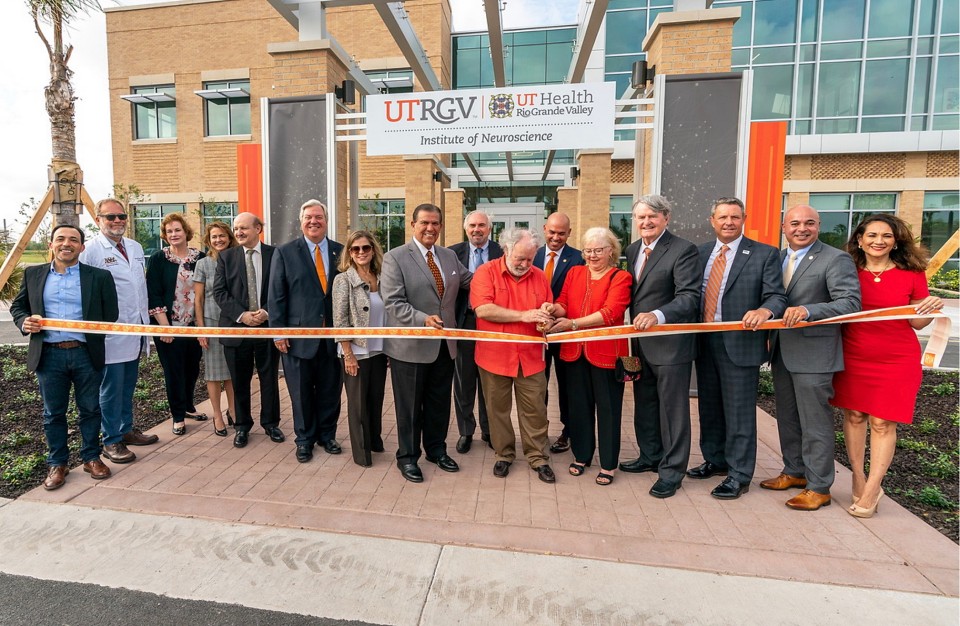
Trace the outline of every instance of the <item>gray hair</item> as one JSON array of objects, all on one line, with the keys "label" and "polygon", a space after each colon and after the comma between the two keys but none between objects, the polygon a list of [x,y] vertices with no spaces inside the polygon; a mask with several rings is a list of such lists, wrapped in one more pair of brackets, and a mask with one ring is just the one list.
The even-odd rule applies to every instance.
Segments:
[{"label": "gray hair", "polygon": [[656,194],[649,194],[641,196],[637,199],[633,206],[632,211],[635,214],[640,205],[645,205],[655,212],[664,215],[666,218],[670,214],[672,207],[671,203],[663,196]]},{"label": "gray hair", "polygon": [[324,217],[327,218],[328,216],[327,207],[320,201],[316,199],[310,199],[302,204],[299,210],[299,219],[302,221],[305,210],[310,207],[317,206],[321,207],[324,213]]},{"label": "gray hair", "polygon": [[529,239],[538,248],[542,245],[542,241],[538,234],[530,230],[518,228],[510,228],[503,231],[499,238],[499,244],[503,249],[504,255],[509,257],[514,247],[522,241]]},{"label": "gray hair", "polygon": [[489,214],[482,210],[473,210],[467,214],[464,218],[463,223],[463,228],[466,229],[468,222],[473,216],[477,215],[481,215],[485,217],[488,225],[490,225],[491,220]]},{"label": "gray hair", "polygon": [[586,248],[588,243],[592,241],[602,241],[605,245],[611,248],[609,260],[611,265],[615,265],[619,262],[619,258],[621,253],[621,243],[614,233],[610,229],[603,227],[592,227],[585,232],[581,239],[581,248]]}]

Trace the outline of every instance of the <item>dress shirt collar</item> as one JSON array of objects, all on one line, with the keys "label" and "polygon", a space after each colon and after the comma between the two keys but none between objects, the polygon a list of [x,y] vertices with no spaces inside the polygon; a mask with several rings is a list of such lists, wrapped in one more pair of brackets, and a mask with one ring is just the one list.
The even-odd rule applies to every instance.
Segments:
[{"label": "dress shirt collar", "polygon": [[425,258],[428,251],[432,252],[435,259],[437,255],[434,249],[435,246],[428,249],[414,237],[413,242],[419,250],[422,256]]},{"label": "dress shirt collar", "polygon": [[718,239],[716,240],[714,249],[713,250],[713,254],[716,255],[719,251],[723,245],[727,245],[731,253],[736,254],[744,237],[742,233],[741,235],[731,242],[726,244]]}]

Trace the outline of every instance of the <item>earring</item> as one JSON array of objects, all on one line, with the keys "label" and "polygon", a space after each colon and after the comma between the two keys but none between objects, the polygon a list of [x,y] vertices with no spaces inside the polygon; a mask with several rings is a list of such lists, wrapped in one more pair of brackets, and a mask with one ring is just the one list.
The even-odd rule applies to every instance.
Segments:
[{"label": "earring", "polygon": [[893,249],[896,250],[898,249],[898,247],[896,244]]}]

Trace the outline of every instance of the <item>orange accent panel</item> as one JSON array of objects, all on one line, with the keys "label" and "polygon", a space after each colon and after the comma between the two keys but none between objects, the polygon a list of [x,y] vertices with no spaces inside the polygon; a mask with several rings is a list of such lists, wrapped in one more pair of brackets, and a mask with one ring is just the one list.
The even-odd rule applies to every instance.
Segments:
[{"label": "orange accent panel", "polygon": [[780,214],[781,216],[787,122],[752,122],[751,126],[748,162],[747,187],[745,202],[748,215],[747,237],[779,248],[780,240]]},{"label": "orange accent panel", "polygon": [[239,144],[237,148],[238,204],[238,212],[250,212],[264,220],[263,201],[263,186],[261,152],[261,144]]}]

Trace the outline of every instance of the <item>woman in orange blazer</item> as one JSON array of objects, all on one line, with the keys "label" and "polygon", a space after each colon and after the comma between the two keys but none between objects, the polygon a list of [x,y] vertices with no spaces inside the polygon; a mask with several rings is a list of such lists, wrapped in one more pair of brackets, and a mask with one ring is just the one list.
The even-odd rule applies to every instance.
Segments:
[{"label": "woman in orange blazer", "polygon": [[[599,448],[600,470],[595,483],[604,486],[612,484],[619,457],[623,384],[616,381],[614,371],[617,357],[628,354],[627,339],[610,340],[561,344],[560,359],[568,363],[568,380],[578,382],[577,386],[560,391],[568,394],[570,413],[570,441],[575,460],[569,467],[570,475],[581,476],[592,462],[595,448]],[[597,327],[622,325],[625,311],[631,300],[632,274],[617,268],[621,247],[617,237],[607,228],[595,227],[585,232],[580,246],[587,265],[570,268],[560,295],[549,311],[558,318],[548,332],[559,332]]]}]

